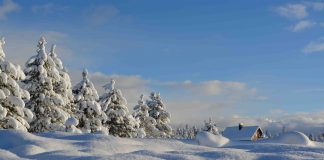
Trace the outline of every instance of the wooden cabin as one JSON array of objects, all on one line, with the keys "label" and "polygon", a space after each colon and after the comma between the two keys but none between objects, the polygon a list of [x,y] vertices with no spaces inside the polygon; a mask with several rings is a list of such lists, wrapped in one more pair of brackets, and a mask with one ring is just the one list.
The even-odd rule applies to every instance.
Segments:
[{"label": "wooden cabin", "polygon": [[259,139],[264,137],[264,134],[262,130],[259,126],[245,126],[241,123],[237,126],[229,127],[225,128],[224,133],[223,131],[223,136],[231,140],[246,141],[255,141]]}]

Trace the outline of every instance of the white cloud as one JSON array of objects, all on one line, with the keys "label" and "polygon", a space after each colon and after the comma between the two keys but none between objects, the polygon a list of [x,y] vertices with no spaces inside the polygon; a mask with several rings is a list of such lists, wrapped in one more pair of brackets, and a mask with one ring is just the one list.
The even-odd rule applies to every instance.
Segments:
[{"label": "white cloud", "polygon": [[102,6],[97,6],[93,7],[86,13],[87,19],[92,25],[96,25],[97,26],[102,25],[109,22],[111,20],[119,14],[119,10],[114,6],[110,5],[100,5]]},{"label": "white cloud", "polygon": [[302,30],[310,28],[316,25],[316,22],[307,20],[301,20],[303,21],[299,21],[298,23],[291,27],[291,29],[293,32],[297,32]]},{"label": "white cloud", "polygon": [[323,38],[319,39],[320,40],[310,42],[303,50],[304,53],[310,53],[319,52],[323,52],[324,50],[324,38]]},{"label": "white cloud", "polygon": [[176,88],[185,90],[190,91],[194,94],[199,94],[205,96],[216,96],[234,94],[241,94],[245,92],[246,93],[254,94],[255,90],[247,88],[246,84],[245,83],[237,82],[231,82],[215,80],[203,81],[202,82],[194,83],[188,80],[187,80],[183,82],[164,82],[160,84],[166,86],[173,88]]},{"label": "white cloud", "polygon": [[297,19],[301,19],[305,18],[309,16],[309,10],[320,11],[322,11],[324,8],[324,3],[320,2],[302,2],[304,3],[288,4],[281,6],[275,8],[275,11],[280,15],[288,18]]},{"label": "white cloud", "polygon": [[284,6],[280,6],[275,9],[276,12],[282,16],[289,18],[293,18],[300,19],[304,18],[308,16],[307,7],[305,4],[288,4]]},{"label": "white cloud", "polygon": [[11,0],[4,0],[2,5],[0,7],[0,20],[2,20],[6,19],[7,14],[11,13],[12,12],[17,11],[19,9],[19,5],[15,3]]}]

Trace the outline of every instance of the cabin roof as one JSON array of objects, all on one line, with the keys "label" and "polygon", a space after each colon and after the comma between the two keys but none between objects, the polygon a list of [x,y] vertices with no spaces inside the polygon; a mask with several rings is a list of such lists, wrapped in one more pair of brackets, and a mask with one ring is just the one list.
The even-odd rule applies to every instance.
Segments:
[{"label": "cabin roof", "polygon": [[260,129],[262,131],[260,127],[258,126],[243,126],[241,130],[240,131],[238,126],[232,126],[234,127],[229,127],[225,128],[224,132],[223,133],[224,136],[232,140],[252,140],[253,135],[255,134],[258,129]]}]

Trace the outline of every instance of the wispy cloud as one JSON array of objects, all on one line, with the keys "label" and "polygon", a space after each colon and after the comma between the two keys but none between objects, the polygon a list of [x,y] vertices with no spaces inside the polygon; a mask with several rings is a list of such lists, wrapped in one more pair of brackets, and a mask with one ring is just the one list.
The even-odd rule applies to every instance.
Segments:
[{"label": "wispy cloud", "polygon": [[304,20],[300,21],[291,27],[291,29],[294,33],[295,32],[301,31],[306,29],[311,28],[316,25],[316,22],[308,20]]},{"label": "wispy cloud", "polygon": [[291,31],[296,32],[311,28],[315,26],[323,26],[323,24],[315,21],[309,20],[309,18],[312,18],[311,11],[320,11],[324,10],[324,3],[320,2],[300,2],[298,3],[292,3],[276,7],[274,11],[280,15],[287,18],[297,20],[297,22],[293,25],[289,27]]},{"label": "wispy cloud", "polygon": [[216,96],[232,94],[241,94],[244,92],[248,92],[253,94],[255,92],[253,88],[249,91],[247,91],[248,87],[245,83],[237,82],[229,82],[216,80],[204,81],[196,83],[194,83],[189,80],[186,81],[182,82],[166,82],[161,85],[163,85],[168,87],[181,89],[190,91],[195,94],[200,94],[206,96]]},{"label": "wispy cloud", "polygon": [[87,14],[87,20],[93,25],[97,26],[102,25],[107,23],[118,15],[120,11],[114,6],[112,5],[103,5],[99,6],[96,6],[89,9],[91,10],[88,10],[86,14]]},{"label": "wispy cloud", "polygon": [[307,7],[306,5],[302,4],[288,4],[286,5],[277,7],[275,10],[279,15],[289,18],[293,18],[300,19],[304,18],[308,16]]},{"label": "wispy cloud", "polygon": [[310,42],[303,50],[304,53],[311,53],[320,52],[324,52],[324,37],[322,38],[321,38],[318,40]]},{"label": "wispy cloud", "polygon": [[19,5],[15,3],[11,0],[4,0],[2,5],[0,7],[0,20],[2,20],[6,19],[7,15],[8,14],[12,12],[17,11],[19,9]]},{"label": "wispy cloud", "polygon": [[293,19],[303,19],[309,16],[309,10],[320,11],[322,11],[324,8],[324,3],[320,2],[301,2],[303,3],[288,4],[281,6],[275,8],[275,12],[282,16]]}]

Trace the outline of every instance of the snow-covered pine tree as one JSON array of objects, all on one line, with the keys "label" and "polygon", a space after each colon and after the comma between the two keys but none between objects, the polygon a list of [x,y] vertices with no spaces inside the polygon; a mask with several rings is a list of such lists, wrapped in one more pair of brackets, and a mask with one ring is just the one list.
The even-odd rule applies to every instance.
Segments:
[{"label": "snow-covered pine tree", "polygon": [[0,129],[14,129],[26,131],[29,127],[29,123],[33,118],[33,114],[29,109],[25,108],[25,104],[23,99],[29,100],[29,93],[21,88],[18,83],[21,80],[25,78],[25,76],[19,65],[15,65],[5,60],[5,54],[3,50],[3,45],[4,47],[5,41],[3,37],[0,40]]},{"label": "snow-covered pine tree", "polygon": [[145,103],[144,99],[144,95],[142,94],[140,97],[140,101],[139,99],[138,103],[139,104],[134,107],[134,111],[133,115],[135,119],[140,121],[140,128],[144,129],[145,133],[147,137],[158,137],[162,134],[161,133],[156,127],[156,123],[157,124],[155,119],[151,117],[150,117],[148,112],[149,108]]},{"label": "snow-covered pine tree", "polygon": [[55,51],[56,47],[56,45],[52,45],[49,55],[52,59],[55,64],[55,66],[59,73],[60,78],[58,81],[54,81],[53,84],[53,90],[62,97],[63,101],[64,101],[65,105],[64,107],[67,112],[70,112],[73,107],[72,108],[73,102],[73,98],[71,81],[67,71],[63,64],[61,60],[57,55]]},{"label": "snow-covered pine tree", "polygon": [[194,125],[192,129],[193,131],[193,137],[194,139],[199,131],[199,129]]},{"label": "snow-covered pine tree", "polygon": [[272,134],[267,130],[266,130],[265,134],[267,138],[272,138]]},{"label": "snow-covered pine tree", "polygon": [[214,133],[212,134],[219,135],[220,134],[218,128],[216,127],[216,123],[213,123],[211,117],[210,117],[208,122],[205,121],[205,125],[203,130],[209,132]]},{"label": "snow-covered pine tree", "polygon": [[61,95],[55,93],[54,89],[53,84],[58,83],[60,79],[59,71],[56,69],[55,64],[52,58],[46,53],[45,46],[46,42],[44,37],[41,37],[38,43],[37,55],[32,56],[26,63],[26,67],[24,71],[26,75],[26,78],[23,82],[25,88],[29,91],[30,95],[30,100],[26,103],[26,107],[30,109],[34,112],[35,116],[34,120],[30,124],[30,131],[33,132],[56,131],[65,131],[65,121],[69,118],[69,114],[66,110],[64,101]]},{"label": "snow-covered pine tree", "polygon": [[106,114],[102,111],[100,104],[97,101],[99,98],[97,91],[94,86],[92,82],[87,77],[88,73],[86,69],[82,72],[82,75],[83,79],[77,85],[73,87],[73,93],[75,97],[75,101],[76,107],[75,115],[79,122],[77,126],[77,128],[81,128],[82,132],[89,133],[99,132],[100,131],[105,132],[108,130],[102,126],[102,122],[106,122],[107,118]]},{"label": "snow-covered pine tree", "polygon": [[137,121],[134,118],[129,112],[127,106],[127,102],[125,98],[123,97],[122,93],[119,89],[115,89],[114,84],[115,86],[115,80],[111,80],[111,82],[103,87],[106,89],[106,93],[105,93],[100,97],[99,102],[100,103],[103,110],[106,114],[107,116],[107,120],[105,124],[109,129],[109,134],[116,136],[123,137],[132,137],[136,136],[138,125]]},{"label": "snow-covered pine tree", "polygon": [[149,116],[155,119],[157,123],[156,128],[161,132],[163,137],[170,137],[172,133],[172,129],[170,125],[169,126],[170,118],[170,113],[169,113],[165,110],[165,106],[164,103],[163,103],[159,93],[152,92],[150,96],[150,100],[147,101],[147,104],[149,108]]}]

